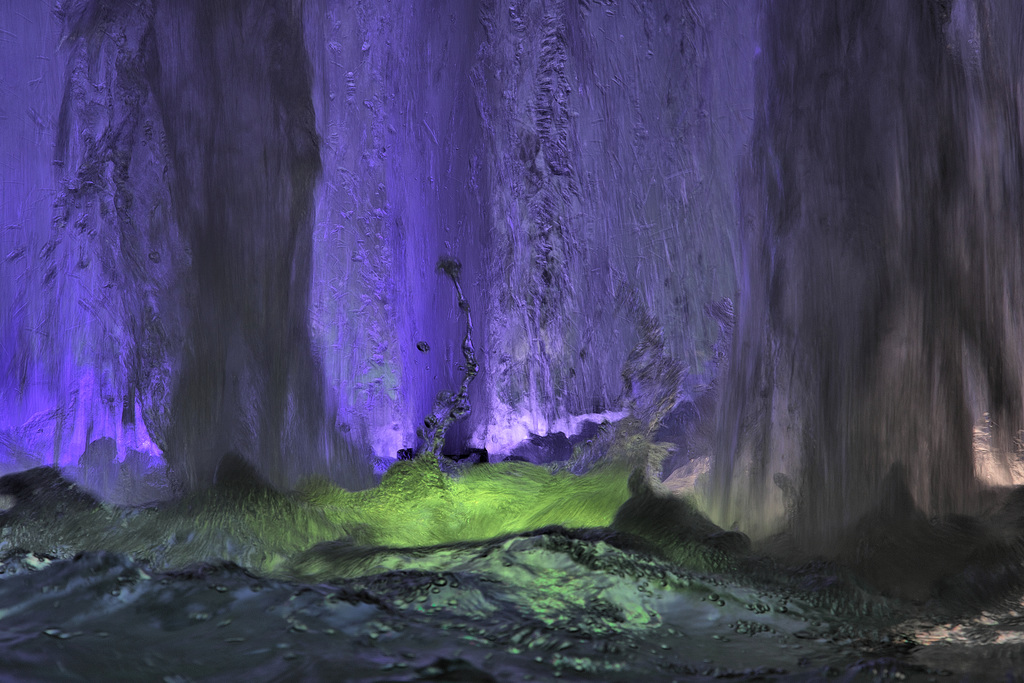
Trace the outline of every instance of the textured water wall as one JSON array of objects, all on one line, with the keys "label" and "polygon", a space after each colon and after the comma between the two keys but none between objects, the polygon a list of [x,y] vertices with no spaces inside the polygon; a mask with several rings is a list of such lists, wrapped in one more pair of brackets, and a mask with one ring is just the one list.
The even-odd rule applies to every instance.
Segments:
[{"label": "textured water wall", "polygon": [[[499,452],[529,434],[572,427],[574,416],[622,408],[622,368],[640,338],[642,321],[655,318],[665,329],[666,348],[685,370],[681,393],[699,393],[707,380],[719,322],[704,313],[705,305],[735,294],[731,247],[735,161],[749,128],[754,14],[742,3],[451,2],[438,5],[325,1],[286,5],[302,35],[278,37],[283,50],[305,43],[322,171],[314,190],[309,276],[285,253],[289,278],[262,278],[266,296],[281,297],[280,321],[224,326],[215,347],[242,348],[241,370],[213,361],[202,396],[231,376],[249,376],[249,385],[218,398],[221,414],[204,427],[221,435],[201,448],[263,449],[267,406],[289,426],[297,420],[295,397],[308,390],[336,420],[343,448],[392,458],[398,447],[416,447],[415,430],[440,391],[458,389],[462,329],[452,284],[433,268],[439,256],[457,257],[477,325],[481,372],[470,388],[472,413],[448,434],[452,452],[477,444]],[[168,2],[68,2],[55,14],[52,6],[7,2],[3,10],[5,63],[5,88],[3,281],[4,441],[7,458],[74,464],[91,440],[114,438],[118,460],[134,452],[154,455],[174,441],[174,397],[204,352],[194,324],[215,306],[207,296],[219,262],[236,275],[280,251],[270,233],[300,229],[280,198],[280,173],[259,162],[261,141],[230,108],[231,99],[254,96],[253,77],[229,64],[263,54],[240,38],[236,57],[226,18],[199,17],[215,28],[202,37],[207,55],[180,67],[197,72],[182,96],[193,98],[219,68],[224,107],[197,115],[191,135],[173,131],[184,103],[157,75],[184,45],[173,36],[194,7]],[[258,237],[211,231],[219,256],[197,260],[195,236],[206,216],[183,218],[181,182],[210,149],[224,160],[218,168]],[[290,327],[282,379],[252,372],[254,339]],[[280,108],[303,108],[299,91],[277,95]],[[304,321],[311,331],[309,353],[300,349]],[[238,239],[266,257],[245,253]]]},{"label": "textured water wall", "polygon": [[720,413],[717,476],[722,520],[762,534],[778,529],[787,516],[809,548],[831,547],[867,512],[905,518],[915,506],[929,516],[975,512],[984,506],[975,459],[982,450],[993,461],[988,483],[1010,484],[1022,414],[1021,279],[1024,163],[1020,36],[1024,13],[1013,2],[792,2],[766,5],[757,80],[759,109],[741,184],[741,303],[726,401]]}]

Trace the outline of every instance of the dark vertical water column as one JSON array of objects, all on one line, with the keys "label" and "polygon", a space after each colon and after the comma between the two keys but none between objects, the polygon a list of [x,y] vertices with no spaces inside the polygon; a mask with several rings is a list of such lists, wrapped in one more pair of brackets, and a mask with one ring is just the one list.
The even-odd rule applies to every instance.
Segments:
[{"label": "dark vertical water column", "polygon": [[[491,445],[515,436],[514,426],[541,433],[552,427],[555,419],[594,408],[589,400],[572,401],[570,385],[579,363],[580,326],[586,325],[578,305],[574,266],[581,259],[583,239],[577,228],[582,209],[579,182],[574,163],[578,152],[572,100],[575,69],[587,67],[570,61],[568,25],[577,8],[562,2],[519,2],[508,5],[486,3],[480,18],[487,32],[474,82],[488,139],[488,164],[493,182],[489,189],[490,229],[496,246],[488,261],[493,277],[489,290],[486,329],[492,342],[484,355],[493,412],[488,437]],[[594,393],[602,396],[603,384]],[[606,401],[597,410],[610,408]]]},{"label": "dark vertical water column", "polygon": [[[321,373],[312,353],[308,329],[308,299],[311,267],[313,192],[321,168],[301,14],[295,2],[167,0],[158,3],[154,21],[158,62],[152,74],[168,139],[173,168],[172,195],[178,223],[188,238],[196,290],[186,350],[172,407],[173,421],[166,457],[181,480],[192,487],[210,482],[220,455],[235,448],[254,460],[269,479],[281,484],[303,473],[326,470],[333,453],[333,419],[326,422]],[[362,483],[354,460],[349,483]]]},{"label": "dark vertical water column", "polygon": [[889,505],[907,493],[930,515],[970,511],[977,503],[971,428],[984,411],[990,412],[1004,453],[1021,422],[1021,358],[1022,160],[1019,71],[1020,39],[1004,27],[1021,25],[1021,11],[995,2],[790,2],[765,3],[763,53],[758,69],[759,113],[741,188],[742,301],[727,402],[720,423],[721,456],[715,471],[726,525],[738,520],[755,532],[768,532],[785,506],[800,540],[811,550],[829,547],[868,510]]}]

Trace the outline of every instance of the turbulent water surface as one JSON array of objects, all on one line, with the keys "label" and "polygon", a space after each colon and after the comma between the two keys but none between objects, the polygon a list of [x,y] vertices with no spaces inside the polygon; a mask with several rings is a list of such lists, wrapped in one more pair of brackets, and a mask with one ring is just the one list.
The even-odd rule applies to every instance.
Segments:
[{"label": "turbulent water surface", "polygon": [[[580,476],[527,464],[479,465],[450,476],[427,458],[397,464],[374,489],[353,494],[316,480],[289,494],[272,490],[240,457],[224,458],[213,490],[136,508],[105,505],[49,468],[4,476],[0,488],[11,505],[0,517],[0,629],[4,675],[16,680],[225,680],[506,681],[533,680],[821,680],[983,680],[1010,674],[1023,663],[1019,541],[1024,503],[1011,494],[990,517],[943,526],[919,519],[911,528],[874,526],[856,552],[838,561],[788,562],[768,558],[764,551],[784,556],[785,537],[752,550],[744,537],[719,530],[695,509],[691,492],[656,490],[635,475],[626,491],[624,472],[610,464]],[[948,549],[953,542],[968,550],[951,561]]]}]

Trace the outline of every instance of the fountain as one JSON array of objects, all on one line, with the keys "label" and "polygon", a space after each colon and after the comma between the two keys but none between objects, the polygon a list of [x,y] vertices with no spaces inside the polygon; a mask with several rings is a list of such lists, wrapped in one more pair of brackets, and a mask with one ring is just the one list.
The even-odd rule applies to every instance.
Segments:
[{"label": "fountain", "polygon": [[1024,510],[1018,440],[1022,412],[1022,92],[1024,11],[998,0],[748,1],[484,0],[65,0],[57,6],[0,0],[0,594],[1,672],[23,680],[60,677],[349,680],[748,679],[1000,677],[1019,668]]}]

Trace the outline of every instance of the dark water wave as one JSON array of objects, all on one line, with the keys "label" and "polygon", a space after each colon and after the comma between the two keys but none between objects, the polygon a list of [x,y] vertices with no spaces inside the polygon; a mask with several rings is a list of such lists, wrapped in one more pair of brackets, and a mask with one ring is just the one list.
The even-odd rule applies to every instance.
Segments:
[{"label": "dark water wave", "polygon": [[[937,594],[925,602],[893,597],[893,577],[827,561],[788,566],[727,539],[683,499],[636,489],[602,529],[543,526],[486,538],[409,546],[366,544],[373,532],[339,518],[324,487],[289,493],[275,492],[240,459],[223,464],[215,491],[139,508],[116,508],[102,503],[50,470],[33,470],[0,478],[0,490],[12,506],[0,515],[0,675],[19,680],[159,679],[179,681],[197,680],[514,681],[551,679],[607,681],[716,679],[806,681],[838,676],[845,680],[930,680],[949,671],[975,681],[1010,672],[1024,660],[1024,638],[1019,642],[1020,557],[1005,546],[947,571]],[[367,496],[375,492],[395,507],[411,494],[410,521],[419,529],[444,517],[433,483],[420,477],[357,494],[336,490],[351,506],[379,510]],[[488,498],[492,516],[507,517],[508,503],[531,496],[524,465],[512,470],[480,465],[476,480],[460,491],[462,511],[488,492],[487,478],[506,499]],[[885,558],[903,561],[891,569],[903,572],[915,563],[935,566],[917,528],[908,536],[891,535]],[[586,478],[573,477],[552,491],[564,520],[596,495],[608,498],[610,490],[586,488]],[[433,464],[425,457],[409,467]]]}]

